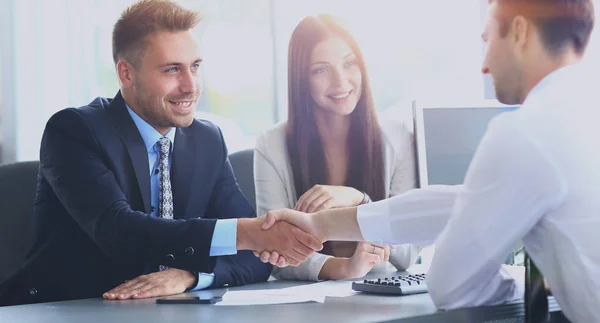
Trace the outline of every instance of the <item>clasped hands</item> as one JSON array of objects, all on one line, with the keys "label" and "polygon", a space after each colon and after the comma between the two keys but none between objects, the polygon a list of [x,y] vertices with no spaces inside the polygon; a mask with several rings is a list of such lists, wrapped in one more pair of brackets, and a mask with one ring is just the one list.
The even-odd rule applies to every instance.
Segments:
[{"label": "clasped hands", "polygon": [[[268,231],[272,228],[278,225],[293,225],[296,233],[302,233],[311,235],[313,239],[323,242],[329,240],[325,228],[317,222],[314,214],[306,213],[288,209],[273,210],[258,218],[262,222],[261,229]],[[389,259],[390,251],[390,246],[381,246],[362,241],[357,248],[355,254],[351,259],[364,265],[371,264],[369,270],[372,266]],[[259,250],[254,250],[254,254],[264,263],[270,263],[279,267],[296,266],[307,258],[299,259],[295,256],[289,257],[285,251],[277,245],[271,245],[267,249]],[[309,254],[305,254],[307,257],[319,249],[314,249]],[[356,270],[362,266],[351,266]],[[310,248],[308,245],[304,247]]]}]

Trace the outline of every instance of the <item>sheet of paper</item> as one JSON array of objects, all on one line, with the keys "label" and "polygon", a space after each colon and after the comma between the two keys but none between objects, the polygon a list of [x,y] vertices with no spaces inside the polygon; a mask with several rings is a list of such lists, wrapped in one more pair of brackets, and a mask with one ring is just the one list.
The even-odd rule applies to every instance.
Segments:
[{"label": "sheet of paper", "polygon": [[345,297],[353,295],[357,293],[351,289],[352,281],[328,281],[324,282],[279,289],[259,290],[235,291],[229,291],[223,295],[223,300],[215,305],[220,306],[264,305],[294,303],[311,302],[324,303],[326,297]]},{"label": "sheet of paper", "polygon": [[353,295],[359,292],[352,290],[352,281],[326,281],[324,282],[316,283],[280,289],[282,292],[294,295],[318,296],[329,297],[345,297]]},{"label": "sheet of paper", "polygon": [[237,291],[228,291],[223,296],[223,300],[215,304],[217,306],[233,306],[256,305],[260,305],[283,304],[292,303],[315,302],[324,303],[325,299],[325,296],[311,296],[306,294],[298,295],[292,294],[294,293],[281,292],[281,289],[276,289],[272,290],[259,290]]}]

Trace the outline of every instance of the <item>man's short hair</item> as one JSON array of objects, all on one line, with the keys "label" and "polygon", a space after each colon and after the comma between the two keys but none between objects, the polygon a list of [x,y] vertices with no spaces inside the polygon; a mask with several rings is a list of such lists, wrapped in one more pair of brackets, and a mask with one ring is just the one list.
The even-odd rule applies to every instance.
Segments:
[{"label": "man's short hair", "polygon": [[174,2],[167,0],[142,0],[125,9],[114,26],[112,37],[113,57],[115,64],[121,59],[124,59],[135,65],[140,62],[146,47],[145,37],[153,33],[165,31],[170,32],[186,31],[195,27],[201,19],[198,13],[184,8]]},{"label": "man's short hair", "polygon": [[495,2],[498,6],[498,10],[501,36],[506,36],[510,28],[513,17],[520,15],[532,21],[539,31],[545,46],[551,54],[559,54],[570,44],[578,54],[583,54],[589,42],[591,32],[594,26],[595,18],[593,0],[488,0],[490,3]]}]

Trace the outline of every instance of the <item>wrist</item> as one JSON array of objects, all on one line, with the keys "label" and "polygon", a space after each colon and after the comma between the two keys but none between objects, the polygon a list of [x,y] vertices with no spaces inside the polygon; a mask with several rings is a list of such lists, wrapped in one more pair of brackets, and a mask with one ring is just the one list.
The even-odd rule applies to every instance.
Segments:
[{"label": "wrist", "polygon": [[327,222],[328,218],[327,216],[328,210],[322,211],[310,214],[311,221],[312,223],[311,227],[315,229],[314,236],[322,241],[322,242],[330,240],[329,238],[329,234],[327,230],[329,224]]},{"label": "wrist", "polygon": [[357,206],[362,204],[364,200],[365,196],[365,194],[364,192],[357,189],[355,189],[355,197],[353,200],[353,204],[349,206]]},{"label": "wrist", "polygon": [[335,257],[331,257],[326,260],[324,264],[319,273],[318,280],[334,280],[347,279],[349,271],[349,258]]},{"label": "wrist", "polygon": [[190,271],[186,271],[187,275],[187,282],[185,285],[185,290],[186,292],[191,290],[195,288],[198,284],[199,276],[197,272]]},{"label": "wrist", "polygon": [[370,197],[366,192],[362,191],[362,198],[359,204],[357,205],[361,205],[366,204],[371,202],[371,198]]},{"label": "wrist", "polygon": [[254,250],[255,244],[254,238],[257,236],[257,229],[259,229],[260,225],[258,222],[257,218],[240,218],[237,222],[236,250]]}]

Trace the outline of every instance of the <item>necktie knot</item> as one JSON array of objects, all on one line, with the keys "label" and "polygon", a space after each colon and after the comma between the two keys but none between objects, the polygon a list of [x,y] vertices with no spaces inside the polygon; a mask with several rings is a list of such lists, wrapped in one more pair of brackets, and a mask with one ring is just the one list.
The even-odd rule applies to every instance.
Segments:
[{"label": "necktie knot", "polygon": [[161,137],[158,141],[159,150],[161,154],[162,155],[166,155],[167,157],[170,152],[171,144],[171,143],[170,139],[166,137]]}]

